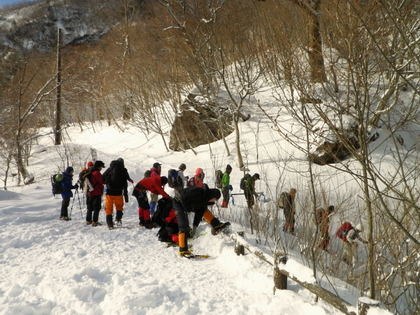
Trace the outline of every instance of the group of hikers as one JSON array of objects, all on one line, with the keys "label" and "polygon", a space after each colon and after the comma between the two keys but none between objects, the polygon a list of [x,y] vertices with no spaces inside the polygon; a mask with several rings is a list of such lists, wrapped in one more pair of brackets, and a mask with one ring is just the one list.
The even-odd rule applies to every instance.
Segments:
[{"label": "group of hikers", "polygon": [[[187,258],[192,256],[188,246],[188,238],[194,237],[198,226],[203,219],[212,226],[212,234],[216,234],[229,226],[229,222],[222,223],[209,211],[209,206],[213,205],[222,197],[221,208],[228,208],[230,193],[233,189],[229,179],[233,168],[228,164],[224,172],[216,171],[216,188],[210,188],[204,182],[205,174],[202,168],[197,168],[194,175],[190,178],[183,174],[187,167],[183,162],[177,170],[173,169],[168,171],[168,177],[161,175],[161,164],[157,162],[148,170],[144,174],[144,178],[135,185],[126,168],[122,157],[110,163],[109,168],[102,174],[105,165],[102,161],[88,162],[85,168],[80,172],[77,184],[72,185],[74,170],[70,165],[62,174],[62,180],[60,181],[62,201],[60,220],[66,221],[71,220],[68,214],[70,200],[73,196],[72,189],[78,189],[80,185],[86,197],[86,225],[99,226],[99,216],[102,205],[102,197],[105,192],[105,203],[106,223],[109,229],[113,229],[115,225],[122,225],[124,201],[128,203],[128,182],[133,183],[133,195],[138,203],[138,211],[139,225],[149,229],[160,227],[158,234],[160,241],[170,242],[179,244],[179,254]],[[367,242],[360,237],[361,225],[354,227],[346,221],[335,234],[343,241],[344,251],[343,260],[351,266],[353,262],[353,248],[357,245],[356,240]],[[289,192],[284,192],[280,194],[277,204],[283,210],[284,218],[283,231],[295,235],[295,201],[296,189],[292,188]],[[319,247],[327,252],[330,240],[329,231],[330,217],[334,212],[334,206],[330,206],[326,209],[321,208],[316,210],[317,225],[320,233],[320,242]],[[260,179],[260,175],[256,172],[254,175],[246,174],[241,180],[240,187],[244,192],[248,209],[252,209],[258,196],[255,187],[255,182]],[[174,189],[174,197],[169,196],[164,190],[165,184]],[[189,212],[193,214],[191,227],[188,216]],[[116,213],[114,222],[113,216],[114,208]]]}]

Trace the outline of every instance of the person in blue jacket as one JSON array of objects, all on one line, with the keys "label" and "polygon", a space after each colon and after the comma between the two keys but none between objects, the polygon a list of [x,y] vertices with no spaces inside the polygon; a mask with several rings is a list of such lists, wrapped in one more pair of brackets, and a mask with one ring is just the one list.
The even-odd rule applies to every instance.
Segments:
[{"label": "person in blue jacket", "polygon": [[70,199],[71,197],[72,199],[73,195],[72,189],[78,189],[78,185],[73,185],[72,182],[74,170],[73,167],[69,166],[66,170],[62,173],[64,177],[61,183],[61,185],[63,189],[63,193],[61,193],[62,198],[63,198],[62,202],[60,220],[68,221],[72,219],[68,216],[68,207],[70,203]]}]

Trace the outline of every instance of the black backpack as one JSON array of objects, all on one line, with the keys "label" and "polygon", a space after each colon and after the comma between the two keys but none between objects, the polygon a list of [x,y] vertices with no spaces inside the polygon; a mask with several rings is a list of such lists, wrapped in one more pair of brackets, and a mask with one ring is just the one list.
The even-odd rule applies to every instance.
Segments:
[{"label": "black backpack", "polygon": [[220,170],[216,170],[215,173],[215,186],[218,188],[222,188],[223,186],[222,187],[223,172]]},{"label": "black backpack", "polygon": [[183,182],[178,173],[179,172],[174,169],[170,169],[168,172],[168,186],[172,188],[181,187],[183,186]]},{"label": "black backpack", "polygon": [[153,215],[152,220],[152,222],[161,227],[165,227],[166,223],[165,219],[169,216],[169,213],[172,207],[172,201],[169,199],[165,198],[161,198],[158,202],[157,204],[156,211]]},{"label": "black backpack", "polygon": [[247,180],[252,176],[249,174],[245,174],[243,178],[241,179],[240,184],[240,189],[245,190],[246,190],[246,186]]},{"label": "black backpack", "polygon": [[124,190],[127,185],[127,177],[123,162],[116,160],[115,160],[110,163],[110,167],[109,168],[103,175],[103,180],[107,185],[109,188],[113,189]]},{"label": "black backpack", "polygon": [[52,191],[52,192],[54,196],[60,194],[64,192],[64,190],[61,184],[64,178],[64,175],[62,174],[56,174],[51,177]]}]

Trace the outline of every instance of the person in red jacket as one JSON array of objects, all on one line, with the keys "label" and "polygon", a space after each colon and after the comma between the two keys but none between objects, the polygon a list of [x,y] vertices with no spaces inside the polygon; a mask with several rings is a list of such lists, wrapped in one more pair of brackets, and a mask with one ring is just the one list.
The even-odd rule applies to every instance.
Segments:
[{"label": "person in red jacket", "polygon": [[87,211],[86,218],[86,224],[92,224],[93,227],[100,225],[99,221],[99,215],[101,208],[102,196],[104,191],[104,187],[105,183],[102,180],[102,176],[101,171],[105,166],[103,162],[98,160],[94,164],[91,170],[91,175],[85,180],[88,180],[93,188],[93,190],[88,193]]},{"label": "person in red jacket", "polygon": [[170,198],[170,196],[165,192],[163,188],[168,181],[167,177],[163,176],[160,177],[156,176],[154,177],[144,178],[138,182],[134,188],[133,194],[136,198],[138,202],[139,225],[144,226],[148,229],[152,229],[154,226],[150,219],[149,205],[146,192],[148,191],[153,194],[157,195],[161,195],[165,198]]},{"label": "person in red jacket", "polygon": [[[149,213],[153,215],[156,209],[156,207],[158,199],[158,194],[151,192],[151,197],[150,195],[151,200],[149,206]],[[155,162],[150,170],[150,177],[160,177],[161,175],[161,164],[157,162]]]},{"label": "person in red jacket", "polygon": [[188,187],[198,187],[203,188],[205,174],[202,168],[197,168],[195,172],[195,174],[188,182]]}]

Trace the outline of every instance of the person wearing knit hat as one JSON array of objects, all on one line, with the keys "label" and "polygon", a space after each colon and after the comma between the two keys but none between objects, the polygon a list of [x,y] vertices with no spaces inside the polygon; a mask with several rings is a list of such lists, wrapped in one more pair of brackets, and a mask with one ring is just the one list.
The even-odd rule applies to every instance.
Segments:
[{"label": "person wearing knit hat", "polygon": [[225,173],[223,174],[222,181],[221,180],[222,185],[221,192],[222,190],[223,199],[221,207],[223,208],[227,208],[228,206],[230,196],[228,192],[233,190],[233,188],[230,184],[230,174],[232,170],[232,167],[228,164],[226,167]]},{"label": "person wearing knit hat", "polygon": [[71,220],[71,219],[68,213],[68,207],[70,203],[70,198],[74,197],[73,196],[72,189],[78,189],[78,184],[74,185],[72,183],[73,175],[74,171],[73,167],[69,166],[68,166],[64,172],[62,172],[63,178],[61,185],[63,189],[63,191],[61,194],[62,198],[62,204],[61,209],[60,220],[68,221]]},{"label": "person wearing knit hat", "polygon": [[102,224],[99,223],[99,217],[100,211],[102,207],[102,197],[103,195],[105,182],[102,180],[102,176],[101,172],[105,165],[101,160],[96,160],[89,174],[85,179],[85,183],[84,188],[90,184],[91,188],[88,192],[86,189],[87,197],[87,201],[86,222],[89,226],[90,223],[93,227],[95,227]]},{"label": "person wearing knit hat", "polygon": [[[207,185],[204,184],[203,188],[199,187],[190,187],[180,190],[179,197],[175,197],[172,202],[178,222],[179,228],[178,240],[179,244],[179,255],[183,257],[190,258],[194,256],[188,249],[187,237],[193,237],[200,222],[203,219],[212,226],[212,234],[215,235],[226,228],[231,224],[228,222],[222,223],[208,210],[208,206],[214,204],[221,196],[219,189],[209,189]],[[194,213],[193,227],[191,231],[190,230],[187,214],[189,211]]]}]

